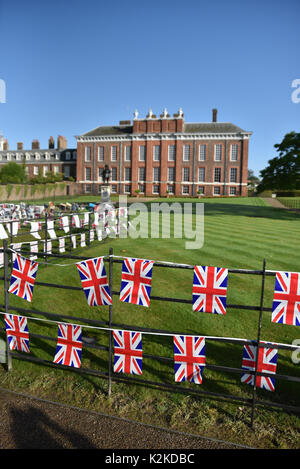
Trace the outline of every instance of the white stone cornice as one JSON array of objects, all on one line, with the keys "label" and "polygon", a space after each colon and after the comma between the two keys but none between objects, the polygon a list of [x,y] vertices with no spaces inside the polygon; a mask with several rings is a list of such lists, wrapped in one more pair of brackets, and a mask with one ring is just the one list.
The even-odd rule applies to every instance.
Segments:
[{"label": "white stone cornice", "polygon": [[76,136],[77,142],[89,143],[104,142],[117,142],[124,141],[128,142],[132,141],[157,140],[226,140],[241,140],[248,139],[252,134],[251,132],[247,133],[242,133],[237,133],[148,133],[144,134],[114,135],[90,136]]}]

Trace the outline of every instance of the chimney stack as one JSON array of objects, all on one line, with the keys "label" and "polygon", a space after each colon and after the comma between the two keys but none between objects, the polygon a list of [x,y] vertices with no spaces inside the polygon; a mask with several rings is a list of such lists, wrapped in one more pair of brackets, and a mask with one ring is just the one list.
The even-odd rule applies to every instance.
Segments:
[{"label": "chimney stack", "polygon": [[48,143],[48,147],[49,149],[53,149],[55,148],[55,144],[53,136],[50,136]]},{"label": "chimney stack", "polygon": [[217,109],[213,109],[212,112],[212,122],[217,122]]},{"label": "chimney stack", "polygon": [[23,142],[17,142],[17,150],[23,150]]},{"label": "chimney stack", "polygon": [[57,141],[57,149],[66,149],[67,147],[67,142],[66,138],[60,135],[59,134]]},{"label": "chimney stack", "polygon": [[32,150],[36,149],[40,149],[40,144],[39,140],[35,139],[32,141]]},{"label": "chimney stack", "polygon": [[7,139],[4,139],[3,146],[3,150],[9,150],[9,145]]}]

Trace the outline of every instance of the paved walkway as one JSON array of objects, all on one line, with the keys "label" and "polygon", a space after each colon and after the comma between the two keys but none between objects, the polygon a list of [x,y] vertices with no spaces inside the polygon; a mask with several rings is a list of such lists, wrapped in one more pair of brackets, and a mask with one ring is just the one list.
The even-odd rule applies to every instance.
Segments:
[{"label": "paved walkway", "polygon": [[275,198],[270,198],[264,197],[263,199],[271,206],[276,208],[280,208],[287,209],[289,208],[287,207],[280,202]]},{"label": "paved walkway", "polygon": [[142,424],[119,418],[106,415],[33,398],[15,393],[0,391],[0,449],[156,449],[182,449],[186,450],[209,449],[233,449],[240,447],[223,442]]}]

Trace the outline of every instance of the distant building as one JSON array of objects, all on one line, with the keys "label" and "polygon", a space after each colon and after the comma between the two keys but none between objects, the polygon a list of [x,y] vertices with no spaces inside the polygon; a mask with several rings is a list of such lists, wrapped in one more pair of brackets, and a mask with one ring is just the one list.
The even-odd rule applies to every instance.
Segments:
[{"label": "distant building", "polygon": [[177,196],[195,196],[199,193],[205,196],[243,196],[247,195],[248,151],[248,144],[251,133],[242,129],[231,123],[217,122],[217,110],[213,109],[212,122],[206,123],[186,123],[181,109],[171,117],[166,110],[158,117],[150,110],[146,117],[140,119],[136,110],[133,121],[120,121],[118,125],[100,126],[77,137],[77,159],[76,180],[82,187],[82,193],[96,193],[101,191],[103,169],[107,164],[111,171],[111,187],[114,194],[135,195],[137,190],[145,196],[164,196],[168,193]]},{"label": "distant building", "polygon": [[0,169],[2,165],[12,161],[17,163],[21,163],[25,164],[25,169],[29,178],[30,178],[40,175],[45,176],[49,173],[57,174],[61,172],[66,179],[71,176],[76,180],[76,148],[67,148],[67,142],[64,136],[58,136],[56,149],[53,137],[50,137],[48,144],[48,148],[44,149],[40,149],[40,144],[38,140],[33,140],[32,142],[31,149],[23,149],[23,142],[17,142],[17,150],[10,150],[7,140],[0,136]]},{"label": "distant building", "polygon": [[181,109],[171,117],[166,109],[158,117],[150,110],[146,117],[140,118],[136,110],[133,120],[118,121],[120,125],[100,126],[83,134],[76,136],[77,148],[67,148],[67,142],[64,137],[58,136],[56,149],[53,137],[49,137],[48,148],[41,150],[39,140],[32,140],[31,149],[24,150],[22,142],[17,142],[17,150],[10,150],[7,140],[0,136],[0,166],[10,161],[24,163],[29,178],[39,175],[45,176],[50,172],[55,174],[62,173],[65,179],[73,177],[80,186],[80,193],[100,194],[103,181],[102,174],[106,164],[111,171],[110,183],[113,194],[136,195],[137,191],[146,196],[164,196],[168,194],[179,196],[195,196],[199,194],[206,196],[247,196],[248,164],[248,144],[251,133],[231,123],[217,122],[217,110],[213,109],[211,122],[201,123],[186,123]]}]

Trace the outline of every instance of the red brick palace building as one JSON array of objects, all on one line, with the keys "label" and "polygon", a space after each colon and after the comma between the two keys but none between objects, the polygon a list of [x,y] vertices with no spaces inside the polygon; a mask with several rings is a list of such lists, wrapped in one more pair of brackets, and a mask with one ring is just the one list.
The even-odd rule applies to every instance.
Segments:
[{"label": "red brick palace building", "polygon": [[136,110],[133,121],[120,121],[119,125],[100,126],[77,137],[76,182],[81,185],[83,193],[97,193],[101,191],[103,168],[107,165],[111,171],[111,184],[112,193],[128,195],[136,195],[136,190],[146,196],[164,196],[168,193],[177,196],[195,196],[200,193],[206,196],[247,196],[248,144],[251,133],[242,129],[231,123],[217,122],[217,110],[213,109],[211,123],[186,123],[181,109],[171,117],[166,110],[158,117],[150,111],[146,117],[140,119]]}]

